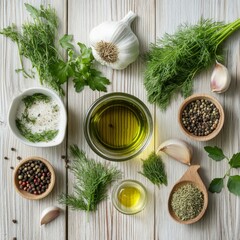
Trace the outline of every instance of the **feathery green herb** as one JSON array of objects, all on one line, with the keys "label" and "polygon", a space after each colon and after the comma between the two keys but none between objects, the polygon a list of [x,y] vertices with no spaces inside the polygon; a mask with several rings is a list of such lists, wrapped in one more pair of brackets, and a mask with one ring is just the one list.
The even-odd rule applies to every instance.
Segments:
[{"label": "feathery green herb", "polygon": [[138,172],[150,180],[151,182],[159,187],[160,187],[161,184],[167,185],[167,176],[165,170],[164,164],[162,161],[161,157],[154,152],[150,154],[146,160],[143,160],[142,171],[144,172]]},{"label": "feathery green herb", "polygon": [[16,121],[16,125],[21,134],[28,140],[31,142],[35,143],[36,142],[46,142],[50,141],[55,138],[58,133],[58,130],[47,130],[40,133],[32,133],[32,131],[25,126],[24,122],[20,119],[17,118]]},{"label": "feathery green herb", "polygon": [[34,93],[33,95],[29,95],[23,98],[22,100],[24,103],[27,109],[28,108],[29,108],[34,104],[39,101],[42,101],[47,103],[50,102],[51,98],[48,96],[44,94],[40,93]]},{"label": "feathery green herb", "polygon": [[150,103],[156,103],[163,111],[167,108],[173,95],[179,92],[185,97],[189,96],[192,92],[193,78],[201,71],[208,68],[217,60],[222,61],[223,59],[220,46],[223,41],[240,27],[240,19],[238,19],[234,22],[229,24],[225,24],[202,19],[197,25],[181,25],[174,35],[166,34],[157,43],[152,45],[147,57],[147,64],[144,77],[144,84],[148,94],[148,99]]},{"label": "feathery green herb", "polygon": [[60,195],[59,200],[60,204],[65,204],[71,207],[72,209],[90,211],[96,211],[98,204],[107,197],[107,189],[110,184],[121,177],[121,172],[114,167],[104,165],[100,162],[96,162],[92,159],[88,159],[83,151],[79,150],[78,146],[72,145],[70,148],[70,152],[74,159],[71,165],[71,169],[76,179],[76,182],[74,186],[74,193],[68,195],[64,193]]},{"label": "feathery green herb", "polygon": [[94,59],[90,48],[87,48],[84,44],[78,43],[81,52],[80,55],[75,52],[73,45],[69,42],[73,39],[71,35],[65,35],[58,41],[61,47],[68,50],[69,61],[65,61],[61,56],[55,43],[57,38],[58,20],[55,10],[49,6],[45,8],[41,5],[39,10],[29,4],[25,3],[25,7],[33,19],[33,21],[22,25],[22,31],[18,31],[15,25],[4,28],[0,33],[9,38],[18,45],[21,67],[22,68],[15,71],[22,72],[25,77],[34,77],[27,72],[23,65],[23,57],[24,57],[30,60],[32,64],[32,68],[37,70],[41,84],[44,84],[56,90],[61,95],[65,95],[62,86],[68,79],[72,77],[74,82],[76,91],[79,92],[83,90],[84,86],[88,85],[93,90],[106,91],[106,85],[110,84],[109,80],[102,76],[100,72],[93,68]]},{"label": "feathery green herb", "polygon": [[231,159],[225,156],[225,155],[221,149],[217,147],[205,146],[204,148],[210,158],[218,162],[218,161],[222,161],[223,159],[227,160],[230,167],[222,178],[216,178],[212,180],[209,187],[209,191],[213,193],[220,193],[224,186],[224,180],[227,176],[228,178],[227,186],[229,191],[234,194],[240,196],[240,175],[230,175],[230,173],[231,169],[236,168],[240,168],[240,152],[237,153],[232,156]]}]

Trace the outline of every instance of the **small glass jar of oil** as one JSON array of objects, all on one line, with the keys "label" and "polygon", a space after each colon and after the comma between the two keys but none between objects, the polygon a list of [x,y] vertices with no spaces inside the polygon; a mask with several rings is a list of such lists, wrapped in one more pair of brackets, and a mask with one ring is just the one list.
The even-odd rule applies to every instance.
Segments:
[{"label": "small glass jar of oil", "polygon": [[123,180],[114,187],[112,194],[112,201],[115,208],[122,213],[132,215],[130,214],[135,214],[143,210],[146,204],[147,200],[147,196],[145,187],[139,182],[134,180]]},{"label": "small glass jar of oil", "polygon": [[89,109],[86,115],[84,123],[84,129],[85,137],[92,150],[96,152],[100,156],[106,159],[114,161],[121,161],[131,159],[144,150],[151,138],[153,127],[152,118],[148,109],[144,103],[134,96],[129,94],[116,92],[118,93],[113,93],[107,94],[95,101]]}]

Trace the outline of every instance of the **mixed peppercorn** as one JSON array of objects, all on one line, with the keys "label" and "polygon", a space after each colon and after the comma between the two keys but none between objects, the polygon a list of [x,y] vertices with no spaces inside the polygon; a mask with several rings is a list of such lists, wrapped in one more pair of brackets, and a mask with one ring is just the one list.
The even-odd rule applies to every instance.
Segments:
[{"label": "mixed peppercorn", "polygon": [[38,195],[44,193],[48,187],[51,181],[51,173],[45,164],[39,160],[30,160],[19,167],[17,176],[19,185],[19,188],[32,194]]},{"label": "mixed peppercorn", "polygon": [[213,132],[216,129],[219,122],[220,115],[219,111],[215,105],[210,101],[206,99],[197,99],[188,104],[185,108],[182,113],[182,123],[186,130],[194,135],[199,136],[206,136]]}]

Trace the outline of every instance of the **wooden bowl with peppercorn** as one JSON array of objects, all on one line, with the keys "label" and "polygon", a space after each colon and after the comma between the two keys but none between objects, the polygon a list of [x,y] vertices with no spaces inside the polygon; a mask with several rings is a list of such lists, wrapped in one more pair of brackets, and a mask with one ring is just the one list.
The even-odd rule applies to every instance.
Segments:
[{"label": "wooden bowl with peppercorn", "polygon": [[30,157],[21,161],[19,165],[16,168],[14,172],[14,185],[17,192],[23,197],[32,200],[38,200],[43,198],[47,196],[52,190],[54,186],[55,182],[55,175],[54,170],[51,164],[46,160],[40,157],[34,157]]},{"label": "wooden bowl with peppercorn", "polygon": [[216,137],[221,130],[223,126],[224,122],[224,112],[222,107],[220,103],[216,99],[209,95],[203,94],[198,95],[193,95],[185,99],[181,105],[179,109],[178,116],[178,120],[181,130],[189,137],[194,140],[199,141],[208,141]]}]

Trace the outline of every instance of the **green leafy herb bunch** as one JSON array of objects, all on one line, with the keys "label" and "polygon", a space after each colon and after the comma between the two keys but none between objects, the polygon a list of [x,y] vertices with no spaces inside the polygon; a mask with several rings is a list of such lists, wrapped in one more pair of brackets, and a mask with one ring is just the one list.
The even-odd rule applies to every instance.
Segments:
[{"label": "green leafy herb bunch", "polygon": [[121,172],[113,166],[109,166],[93,160],[86,157],[85,153],[79,149],[77,145],[70,146],[70,151],[71,155],[74,159],[72,163],[70,168],[73,173],[75,177],[76,181],[74,185],[74,190],[72,194],[66,194],[64,193],[59,196],[59,202],[66,205],[75,210],[83,210],[88,212],[97,210],[97,205],[103,200],[107,198],[107,191],[109,186],[112,182],[121,178]]},{"label": "green leafy herb bunch", "polygon": [[[101,72],[95,69],[94,64],[94,59],[91,48],[89,48],[82,43],[78,43],[80,50],[78,54],[71,42],[73,36],[65,34],[62,38],[58,39],[58,18],[55,10],[49,6],[47,7],[42,6],[38,9],[29,4],[25,3],[26,10],[29,12],[33,20],[32,22],[24,23],[20,31],[14,24],[5,28],[0,31],[1,34],[9,38],[18,45],[21,67],[15,71],[22,72],[25,78],[26,77],[34,78],[33,74],[29,74],[24,67],[23,60],[25,58],[30,60],[32,64],[32,69],[31,73],[33,73],[33,69],[37,71],[39,77],[40,83],[52,88],[60,94],[58,95],[64,95],[64,91],[62,85],[67,82],[69,78],[73,78],[74,86],[77,93],[83,90],[85,86],[89,86],[93,90],[103,91],[106,92],[107,90],[106,86],[110,84],[110,81],[106,78],[102,76]],[[61,55],[59,51],[60,46],[68,52],[68,60],[65,60]]]},{"label": "green leafy herb bunch", "polygon": [[240,175],[231,175],[230,173],[233,168],[240,168],[240,152],[239,152],[235,154],[230,158],[226,157],[221,148],[216,147],[206,146],[204,148],[210,158],[216,161],[221,161],[224,159],[228,160],[229,168],[225,174],[222,178],[216,178],[212,180],[209,187],[209,191],[213,193],[220,193],[224,186],[224,179],[228,177],[227,186],[229,191],[234,194],[240,196]]}]

